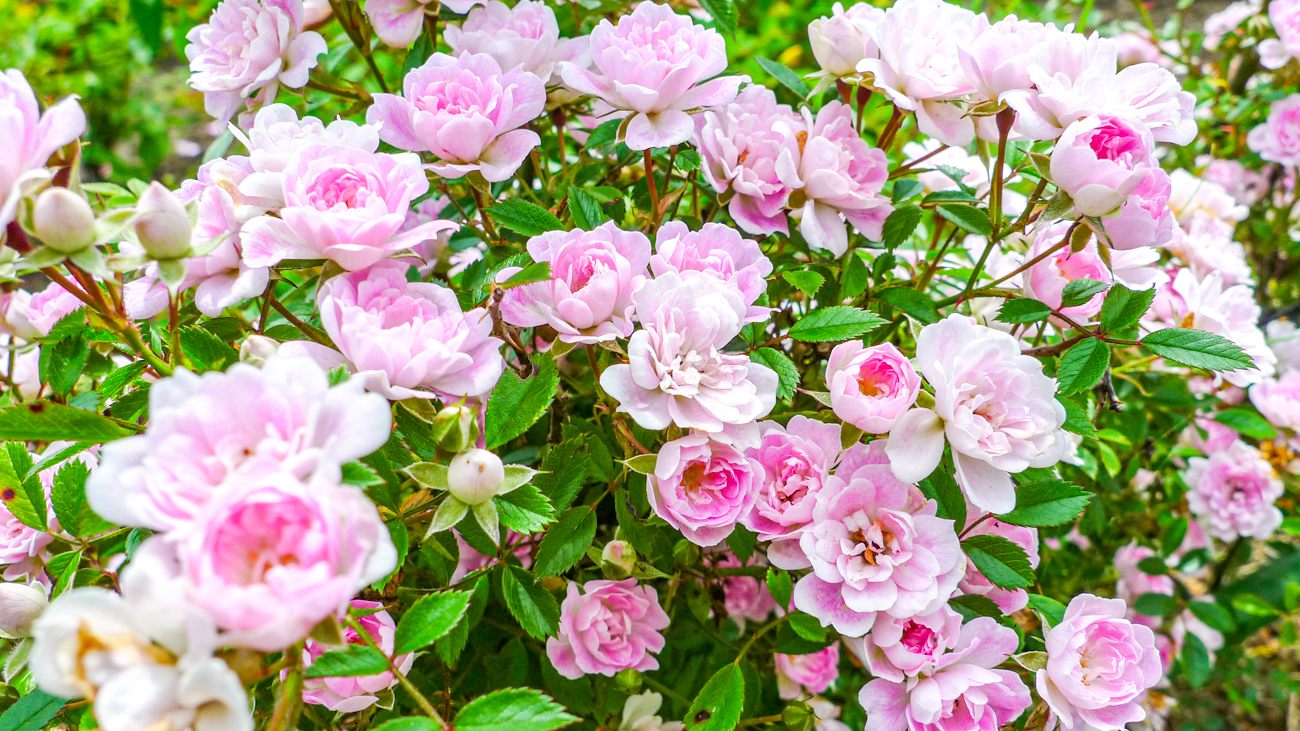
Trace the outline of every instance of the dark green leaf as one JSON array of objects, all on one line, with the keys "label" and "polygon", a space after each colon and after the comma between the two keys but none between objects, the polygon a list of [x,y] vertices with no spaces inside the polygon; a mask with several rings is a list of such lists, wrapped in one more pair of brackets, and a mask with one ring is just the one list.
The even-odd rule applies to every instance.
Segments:
[{"label": "dark green leaf", "polygon": [[223,370],[228,366],[238,361],[239,353],[231,346],[206,329],[196,326],[188,326],[180,328],[179,337],[182,354],[200,371]]},{"label": "dark green leaf", "polygon": [[549,262],[535,262],[522,268],[499,285],[503,289],[509,289],[528,284],[547,281],[552,278]]},{"label": "dark green leaf", "polygon": [[1058,394],[1057,399],[1066,410],[1066,419],[1063,427],[1066,431],[1084,436],[1095,436],[1097,431],[1092,422],[1092,418],[1088,409],[1083,405],[1072,399]]},{"label": "dark green leaf", "polygon": [[586,505],[580,505],[569,510],[548,530],[537,548],[533,570],[539,576],[556,576],[568,570],[581,559],[594,540],[597,526],[596,516],[592,508]]},{"label": "dark green leaf", "polygon": [[529,534],[539,530],[555,519],[555,509],[546,497],[541,493],[536,485],[530,483],[494,498],[501,524],[510,529],[520,533]]},{"label": "dark green leaf", "polygon": [[1141,342],[1142,346],[1154,354],[1186,366],[1214,371],[1228,371],[1251,368],[1254,364],[1250,357],[1237,345],[1224,337],[1200,330],[1180,328],[1166,328],[1148,334]]},{"label": "dark green leaf", "polygon": [[583,453],[584,439],[580,436],[550,447],[542,461],[540,473],[534,477],[532,484],[558,509],[565,509],[576,499],[588,474],[589,462]]},{"label": "dark green leaf", "polygon": [[520,379],[518,375],[509,369],[502,375],[489,399],[486,416],[486,440],[488,448],[495,448],[521,435],[548,410],[557,390],[559,378],[554,359],[538,354],[534,359],[535,371],[528,379]]},{"label": "dark green leaf", "polygon": [[456,716],[452,724],[455,731],[549,731],[569,725],[578,720],[547,696],[536,690],[527,688],[509,688],[491,692],[474,699],[462,708]]},{"label": "dark green leaf", "polygon": [[43,487],[36,476],[27,477],[32,474],[33,462],[24,445],[17,442],[10,442],[0,445],[0,498],[11,514],[25,525],[40,531],[45,531],[47,527],[46,499]]},{"label": "dark green leaf", "polygon": [[935,499],[938,506],[938,516],[953,520],[957,530],[964,528],[966,524],[967,514],[967,505],[964,495],[951,474],[941,469],[935,471],[921,483],[921,488],[926,495]]},{"label": "dark green leaf", "polygon": [[859,337],[884,324],[885,320],[874,313],[864,309],[847,306],[833,306],[815,310],[803,317],[791,327],[789,334],[792,339],[809,342],[830,342],[841,341]]},{"label": "dark green leaf", "polygon": [[999,536],[983,534],[970,536],[962,541],[963,549],[972,562],[990,582],[1001,588],[1008,589],[1024,588],[1033,584],[1034,573],[1024,549],[1005,538]]},{"label": "dark green leaf", "polygon": [[0,729],[7,731],[41,731],[47,728],[47,724],[55,717],[68,701],[66,699],[48,694],[38,689],[34,689],[20,698],[0,716]]},{"label": "dark green leaf", "polygon": [[684,719],[685,729],[692,731],[731,731],[736,728],[743,711],[745,691],[744,677],[741,668],[736,663],[728,663],[719,670],[707,681],[690,706]]},{"label": "dark green leaf", "polygon": [[768,567],[766,577],[766,584],[769,591],[778,606],[783,607],[789,607],[793,590],[793,582],[788,572],[774,567]]},{"label": "dark green leaf", "polygon": [[1113,284],[1105,299],[1100,314],[1100,325],[1105,332],[1119,332],[1135,327],[1150,306],[1155,296],[1155,288],[1138,291],[1131,290],[1120,284]]},{"label": "dark green leaf", "polygon": [[139,33],[144,46],[149,50],[151,56],[157,52],[161,46],[163,35],[163,19],[164,5],[163,0],[129,0],[130,15]]},{"label": "dark green leaf", "polygon": [[1082,512],[1091,498],[1090,494],[1074,484],[1058,479],[1047,479],[1022,484],[1017,487],[1016,508],[998,518],[1003,522],[1030,527],[1045,527],[1063,525],[1073,522]]},{"label": "dark green leaf", "polygon": [[580,188],[570,187],[567,195],[569,211],[575,223],[580,229],[591,230],[610,220],[598,201],[588,193]]},{"label": "dark green leaf", "polygon": [[887,287],[873,292],[874,296],[892,307],[924,324],[930,324],[938,321],[940,317],[937,307],[931,298],[923,292],[907,287]]},{"label": "dark green leaf", "polygon": [[373,731],[443,731],[442,727],[435,723],[432,719],[423,717],[406,717],[387,721],[374,728]]},{"label": "dark green leaf", "polygon": [[1194,601],[1189,604],[1189,608],[1193,615],[1209,627],[1225,634],[1232,632],[1235,628],[1235,622],[1230,611],[1221,605],[1210,601]]},{"label": "dark green leaf", "polygon": [[733,35],[737,26],[738,15],[735,0],[700,0],[700,4],[713,19],[718,30],[725,35]]},{"label": "dark green leaf", "polygon": [[402,654],[422,649],[445,636],[459,623],[466,613],[471,594],[466,591],[447,591],[426,595],[415,602],[403,615],[397,626],[394,641],[394,654]]},{"label": "dark green leaf", "polygon": [[305,670],[306,678],[353,677],[381,674],[389,670],[385,656],[377,650],[366,645],[354,644],[341,649],[328,651],[320,656]]},{"label": "dark green leaf", "polygon": [[1181,546],[1189,527],[1189,520],[1184,517],[1175,517],[1164,528],[1161,539],[1161,554],[1169,557]]},{"label": "dark green leaf", "polygon": [[797,367],[784,353],[769,347],[764,347],[753,351],[750,355],[751,360],[772,369],[778,376],[777,398],[788,403],[793,397],[799,383],[799,372]]},{"label": "dark green leaf", "polygon": [[882,243],[887,248],[892,249],[897,247],[908,240],[922,220],[922,209],[912,204],[896,207],[889,215],[883,225],[882,234]]},{"label": "dark green leaf", "polygon": [[548,231],[565,229],[563,223],[549,211],[537,205],[518,198],[510,198],[486,209],[487,214],[499,225],[524,236],[532,237]]},{"label": "dark green leaf", "polygon": [[1132,610],[1140,614],[1155,617],[1160,617],[1172,614],[1177,610],[1178,605],[1174,596],[1164,594],[1149,592],[1141,595],[1133,602]]},{"label": "dark green leaf", "polygon": [[65,395],[72,390],[84,369],[90,356],[90,346],[81,333],[77,332],[51,344],[44,345],[40,351],[38,368],[41,381],[49,385],[50,390],[59,395]]},{"label": "dark green leaf", "polygon": [[1185,632],[1184,637],[1184,643],[1180,656],[1180,662],[1184,675],[1191,686],[1195,688],[1203,686],[1209,679],[1212,674],[1213,669],[1208,650],[1202,641],[1193,632]]},{"label": "dark green leaf", "polygon": [[975,594],[955,596],[949,601],[949,605],[956,611],[960,613],[965,621],[969,621],[978,617],[1002,618],[1003,613],[993,601],[984,596]]},{"label": "dark green leaf", "polygon": [[918,195],[924,191],[924,185],[919,181],[913,178],[902,178],[895,182],[891,194],[891,198],[894,203],[899,203],[910,199]]},{"label": "dark green leaf", "polygon": [[1110,352],[1108,344],[1095,338],[1088,338],[1075,344],[1061,356],[1057,372],[1057,379],[1060,392],[1068,394],[1089,390],[1102,380],[1110,361]]},{"label": "dark green leaf", "polygon": [[100,383],[96,391],[105,403],[113,401],[119,398],[128,386],[137,381],[147,368],[147,364],[141,360],[117,369],[107,375]]},{"label": "dark green leaf", "polygon": [[535,639],[543,639],[555,633],[559,618],[559,607],[553,596],[535,581],[530,573],[518,566],[505,566],[502,574],[501,585],[507,608],[527,633]]}]

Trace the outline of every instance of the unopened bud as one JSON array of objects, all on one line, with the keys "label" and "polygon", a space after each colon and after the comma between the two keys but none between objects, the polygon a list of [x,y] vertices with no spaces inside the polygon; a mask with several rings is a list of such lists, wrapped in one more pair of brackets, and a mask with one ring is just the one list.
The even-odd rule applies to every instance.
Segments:
[{"label": "unopened bud", "polygon": [[432,427],[432,435],[439,447],[449,452],[458,453],[470,448],[478,439],[479,431],[477,416],[474,409],[464,405],[455,405],[443,408],[435,415]]},{"label": "unopened bud", "polygon": [[43,244],[56,251],[67,254],[76,253],[93,245],[95,238],[95,216],[87,201],[82,197],[64,188],[52,187],[40,194],[34,206],[32,223],[33,231]]},{"label": "unopened bud", "polygon": [[33,623],[48,606],[48,601],[44,588],[18,583],[2,583],[0,587],[0,635],[11,638],[28,637]]},{"label": "unopened bud", "polygon": [[240,361],[260,366],[278,350],[279,342],[269,337],[255,334],[248,336],[241,345],[239,355]]},{"label": "unopened bud", "polygon": [[147,254],[152,258],[161,260],[178,259],[187,255],[191,249],[192,227],[188,212],[175,195],[160,183],[153,182],[139,199],[136,210],[137,217],[134,225],[137,238]]},{"label": "unopened bud", "polygon": [[637,558],[636,550],[626,541],[618,540],[612,540],[604,546],[601,555],[600,565],[603,573],[609,578],[615,580],[620,580],[628,578],[632,574]]},{"label": "unopened bud", "polygon": [[470,506],[479,505],[489,500],[498,493],[504,481],[504,467],[500,458],[491,452],[480,449],[471,449],[457,455],[452,460],[448,468],[448,489],[452,496]]}]

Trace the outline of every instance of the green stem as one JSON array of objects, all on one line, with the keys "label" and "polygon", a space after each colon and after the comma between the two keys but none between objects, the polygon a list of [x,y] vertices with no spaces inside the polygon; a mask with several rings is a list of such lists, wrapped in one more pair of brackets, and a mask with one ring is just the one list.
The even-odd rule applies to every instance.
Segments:
[{"label": "green stem", "polygon": [[420,707],[423,712],[441,728],[445,729],[449,727],[428,699],[395,664],[390,654],[383,651],[367,631],[359,624],[355,618],[349,616],[346,622],[357,634],[364,643],[384,656],[390,672],[408,692]]},{"label": "green stem", "polygon": [[[290,664],[287,675],[281,682],[279,691],[272,715],[267,725],[267,731],[295,731],[302,708],[303,667],[301,662],[295,662]],[[303,646],[299,643],[286,650],[286,655],[292,657],[301,657]]]}]

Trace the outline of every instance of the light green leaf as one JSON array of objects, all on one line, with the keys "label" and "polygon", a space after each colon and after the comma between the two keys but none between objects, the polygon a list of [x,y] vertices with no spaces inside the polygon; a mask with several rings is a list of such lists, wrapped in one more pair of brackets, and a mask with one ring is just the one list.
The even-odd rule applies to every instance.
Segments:
[{"label": "light green leaf", "polygon": [[452,725],[455,731],[549,731],[570,725],[578,720],[547,696],[536,690],[525,688],[510,688],[491,692],[473,700],[462,708],[455,718]]},{"label": "light green leaf", "polygon": [[1061,356],[1057,374],[1057,379],[1060,391],[1067,394],[1089,390],[1102,380],[1110,361],[1110,352],[1108,344],[1095,338],[1088,338],[1075,344]]},{"label": "light green leaf", "polygon": [[552,278],[549,262],[543,262],[530,263],[512,275],[499,285],[502,289],[510,289],[528,284],[547,281]]},{"label": "light green leaf", "polygon": [[922,211],[920,207],[913,205],[904,205],[896,208],[890,214],[883,225],[882,232],[882,244],[889,249],[893,249],[907,241],[916,230],[922,219]]},{"label": "light green leaf", "polygon": [[1253,361],[1238,345],[1223,337],[1206,331],[1181,328],[1166,328],[1151,333],[1141,340],[1141,345],[1152,353],[1185,366],[1213,371],[1230,371],[1254,367]]},{"label": "light green leaf", "polygon": [[1091,499],[1091,495],[1076,485],[1059,479],[1045,479],[1022,484],[1017,487],[1016,506],[1012,511],[998,517],[1002,522],[1029,527],[1045,527],[1069,524],[1078,517]]},{"label": "light green leaf", "polygon": [[715,673],[706,683],[695,698],[687,712],[684,720],[685,728],[691,731],[731,731],[736,728],[743,711],[745,690],[744,676],[740,666],[734,663],[728,663]]},{"label": "light green leaf", "polygon": [[971,233],[982,236],[989,236],[992,232],[991,222],[987,211],[968,205],[941,205],[936,209],[939,215],[963,229]]},{"label": "light green leaf", "polygon": [[508,493],[499,495],[492,500],[498,511],[500,523],[517,532],[527,534],[536,532],[554,520],[556,516],[555,508],[534,484],[528,484]]},{"label": "light green leaf", "polygon": [[387,660],[381,652],[366,645],[354,644],[341,649],[326,652],[317,658],[305,671],[305,677],[310,678],[345,677],[354,677],[381,674],[388,670]]},{"label": "light green leaf", "polygon": [[575,224],[580,228],[586,230],[592,230],[610,220],[601,207],[601,203],[584,190],[580,188],[570,187],[567,196],[569,210]]},{"label": "light green leaf", "polygon": [[1155,296],[1155,288],[1138,291],[1131,290],[1120,284],[1113,284],[1105,299],[1100,314],[1100,325],[1105,332],[1119,332],[1135,327],[1150,306]]},{"label": "light green leaf", "polygon": [[100,443],[110,441],[129,435],[130,431],[101,415],[67,406],[46,401],[37,401],[12,406],[0,411],[0,438],[21,441],[82,441]]},{"label": "light green leaf", "polygon": [[793,93],[801,100],[808,96],[810,89],[801,77],[794,71],[779,62],[760,56],[755,58],[756,62],[779,83]]},{"label": "light green leaf", "polygon": [[769,347],[763,347],[750,353],[751,360],[774,371],[778,375],[777,398],[787,403],[792,399],[799,384],[800,375],[798,369],[790,358],[780,351]]},{"label": "light green leaf", "polygon": [[782,272],[782,278],[809,297],[814,297],[824,283],[825,279],[821,274],[810,270],[790,270]]},{"label": "light green leaf", "polygon": [[938,321],[940,317],[936,304],[929,296],[922,292],[909,287],[888,287],[872,292],[875,297],[901,312],[924,324],[930,324]]},{"label": "light green leaf", "polygon": [[1018,298],[1005,301],[995,319],[1001,322],[1012,324],[1024,324],[1038,322],[1047,318],[1051,313],[1051,309],[1045,304],[1037,300],[1029,298]]},{"label": "light green leaf", "polygon": [[511,198],[487,208],[486,212],[498,225],[525,236],[532,237],[548,231],[565,229],[563,223],[548,210],[530,202],[517,198]]},{"label": "light green leaf", "polygon": [[1093,297],[1107,289],[1109,285],[1103,282],[1087,278],[1083,278],[1069,282],[1062,291],[1062,308],[1075,307],[1089,302]]},{"label": "light green leaf", "polygon": [[841,341],[859,337],[883,325],[887,321],[874,313],[864,309],[850,306],[833,306],[815,310],[803,317],[791,327],[789,334],[792,339],[808,342],[830,342]]}]

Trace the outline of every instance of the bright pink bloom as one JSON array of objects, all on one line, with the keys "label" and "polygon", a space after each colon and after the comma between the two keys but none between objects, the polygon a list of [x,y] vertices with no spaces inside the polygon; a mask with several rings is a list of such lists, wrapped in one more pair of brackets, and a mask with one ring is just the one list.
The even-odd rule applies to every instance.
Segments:
[{"label": "bright pink bloom", "polygon": [[470,53],[453,56],[437,53],[403,79],[403,95],[376,94],[366,122],[380,126],[381,139],[403,150],[432,153],[442,160],[431,168],[442,177],[457,178],[477,170],[490,183],[509,179],[541,140],[535,131],[521,128],[539,116],[546,106],[545,83],[535,75],[517,67],[506,70],[491,55]]},{"label": "bright pink bloom", "polygon": [[962,627],[962,617],[945,604],[933,613],[901,618],[879,613],[870,631],[862,640],[862,656],[872,675],[901,683],[907,678],[933,672],[937,662],[958,644]]},{"label": "bright pink bloom", "polygon": [[1250,401],[1273,426],[1294,431],[1300,431],[1300,371],[1290,370],[1277,379],[1268,379],[1254,385],[1249,392]]},{"label": "bright pink bloom", "polygon": [[461,25],[448,24],[444,34],[448,45],[457,56],[463,53],[486,54],[496,59],[503,70],[518,67],[537,76],[545,82],[558,82],[558,76],[553,76],[553,68],[561,61],[572,60],[587,53],[588,38],[561,39],[554,11],[547,5],[537,0],[520,0],[513,8],[497,0],[489,0],[484,6],[471,10]]},{"label": "bright pink bloom", "polygon": [[[1112,283],[1112,274],[1099,252],[1095,239],[1090,238],[1078,252],[1068,245],[1031,266],[1023,275],[1025,296],[1039,300],[1053,309],[1061,308],[1064,289],[1072,282],[1081,279],[1090,279],[1108,284]],[[1059,245],[1071,229],[1068,222],[1062,221],[1039,229],[1026,255],[1027,259],[1031,260]],[[1105,295],[1100,291],[1084,303],[1062,309],[1063,315],[1086,322],[1099,314]]]},{"label": "bright pink bloom", "polygon": [[454,293],[440,284],[406,281],[407,264],[389,261],[380,263],[368,269],[334,277],[321,286],[316,299],[323,327],[356,371],[365,377],[370,388],[394,399],[435,396],[472,397],[488,393],[503,373],[502,341],[492,336],[493,324],[486,310],[479,308],[463,313]]},{"label": "bright pink bloom", "polygon": [[1125,251],[1146,247],[1163,247],[1174,241],[1176,224],[1169,203],[1172,188],[1169,176],[1160,168],[1151,168],[1131,192],[1116,214],[1103,219],[1105,240],[1113,249]]},{"label": "bright pink bloom", "polygon": [[50,157],[62,147],[76,139],[86,130],[85,115],[74,97],[63,100],[41,113],[34,92],[22,72],[16,69],[7,69],[0,76],[0,132],[7,142],[0,154],[0,227],[6,226],[15,219],[18,204],[26,194],[49,177],[44,167]]},{"label": "bright pink bloom", "polygon": [[1146,691],[1162,679],[1163,671],[1153,632],[1147,627],[1125,620],[1126,604],[1119,599],[1102,599],[1087,593],[1072,599],[1061,622],[1046,631],[1047,666],[1036,673],[1036,688],[1051,710],[1050,727],[1056,722],[1073,731],[1120,731],[1129,723],[1141,720],[1146,716],[1139,703]]},{"label": "bright pink bloom", "polygon": [[818,65],[825,74],[834,77],[856,76],[858,64],[866,58],[878,56],[878,51],[870,31],[885,17],[885,11],[866,3],[851,3],[847,9],[839,2],[833,5],[831,15],[816,19],[808,25],[808,34],[811,48]]},{"label": "bright pink bloom", "polygon": [[571,582],[561,608],[558,635],[547,640],[547,656],[557,671],[567,678],[576,679],[586,674],[615,675],[618,671],[630,668],[642,671],[658,669],[659,665],[654,655],[663,649],[665,643],[661,631],[669,626],[669,618],[659,605],[656,589],[649,586],[640,586],[633,578],[621,581],[598,580],[586,582],[580,589],[576,582]]},{"label": "bright pink bloom", "polygon": [[242,103],[257,105],[274,101],[280,83],[295,89],[305,86],[310,72],[326,49],[325,40],[317,33],[304,30],[304,10],[302,0],[222,0],[205,24],[197,26],[187,34],[188,45],[185,50],[191,68],[190,86],[204,94],[205,107],[209,115],[223,122],[233,117]]},{"label": "bright pink bloom", "polygon": [[[305,680],[303,686],[303,701],[308,704],[319,705],[340,713],[352,713],[370,707],[379,701],[377,694],[395,685],[397,681],[390,671],[377,674],[351,677],[331,677]],[[348,605],[352,608],[370,612],[357,617],[357,622],[384,654],[392,656],[396,626],[393,619],[380,603],[362,600],[354,600]],[[310,667],[324,652],[334,649],[308,638],[303,648],[303,666]],[[392,657],[397,669],[404,673],[409,671],[415,659],[412,653]],[[365,644],[360,634],[350,626],[344,626],[342,634],[345,642],[351,645]]]},{"label": "bright pink bloom", "polygon": [[[640,231],[624,231],[610,221],[592,230],[551,231],[532,238],[527,245],[530,256],[537,262],[550,262],[551,281],[528,284],[507,290],[501,304],[502,317],[507,323],[520,327],[548,326],[556,330],[558,339],[567,343],[590,344],[630,336],[633,328],[633,295],[642,287],[651,253],[650,241]],[[519,269],[507,268],[501,272],[502,279],[511,276]]]},{"label": "bright pink bloom", "polygon": [[1053,149],[1050,166],[1053,182],[1072,197],[1076,209],[1081,215],[1100,216],[1109,214],[1120,207],[1156,164],[1152,157],[1153,141],[1147,128],[1107,115],[1085,118],[1068,126]]},{"label": "bright pink bloom", "polygon": [[727,62],[724,39],[717,31],[697,26],[689,16],[676,14],[670,6],[644,1],[628,15],[621,16],[615,24],[603,19],[591,33],[591,70],[567,61],[558,67],[565,84],[574,90],[598,98],[616,109],[632,112],[626,126],[626,143],[631,150],[642,150],[679,144],[690,139],[694,127],[688,111],[723,105],[734,99],[745,76],[714,77],[726,70]]},{"label": "bright pink bloom", "polygon": [[758,462],[728,444],[712,440],[708,435],[692,434],[663,444],[656,457],[654,473],[647,478],[648,499],[655,512],[692,542],[701,546],[713,546],[724,540],[753,506],[761,468]]},{"label": "bright pink bloom", "polygon": [[1225,450],[1216,452],[1207,457],[1190,459],[1183,479],[1188,485],[1187,501],[1192,512],[1204,522],[1210,534],[1222,540],[1229,541],[1241,537],[1267,539],[1281,523],[1283,515],[1275,503],[1285,490],[1271,464],[1263,458],[1257,449],[1239,440]]},{"label": "bright pink bloom", "polygon": [[755,241],[741,237],[735,229],[721,224],[705,223],[699,231],[690,231],[684,223],[672,221],[661,226],[656,235],[655,252],[649,263],[652,274],[657,277],[672,272],[700,271],[739,290],[748,306],[745,321],[752,322],[766,320],[771,313],[771,308],[754,306],[754,302],[766,291],[766,278],[772,271],[772,265]]},{"label": "bright pink bloom", "polygon": [[1207,456],[1226,449],[1238,440],[1237,432],[1226,425],[1222,424],[1207,416],[1197,416],[1191,424],[1180,434],[1179,443],[1191,446]]},{"label": "bright pink bloom", "polygon": [[757,534],[759,540],[771,542],[768,549],[769,559],[781,566],[798,559],[781,557],[776,554],[802,557],[797,541],[800,531],[811,522],[813,509],[833,466],[838,462],[841,449],[839,425],[817,421],[797,414],[783,428],[778,422],[764,422],[759,425],[762,431],[760,445],[745,452],[760,466],[755,504],[752,510],[742,518],[742,523]]},{"label": "bright pink bloom", "polygon": [[814,119],[805,109],[805,122],[809,130],[800,161],[800,171],[806,203],[792,214],[800,219],[800,232],[812,248],[826,250],[838,257],[844,255],[848,245],[846,223],[873,241],[881,239],[883,223],[893,209],[888,199],[880,194],[888,175],[888,165],[883,151],[867,144],[856,131],[850,107],[836,100],[823,106]]},{"label": "bright pink bloom", "polygon": [[838,644],[832,644],[822,650],[813,653],[794,655],[779,653],[774,653],[774,660],[779,696],[784,699],[791,700],[806,694],[819,694],[825,692],[838,678],[840,653]]},{"label": "bright pink bloom", "polygon": [[1292,59],[1300,59],[1300,0],[1272,0],[1267,3],[1269,18],[1277,35],[1277,39],[1268,39],[1261,41],[1258,47],[1262,65],[1270,69],[1278,69],[1284,66]]},{"label": "bright pink bloom", "polygon": [[906,357],[891,342],[865,348],[861,341],[848,341],[838,345],[832,350],[827,363],[826,382],[829,390],[832,410],[841,420],[871,434],[882,434],[889,431],[896,420],[915,404],[920,388],[920,378]]},{"label": "bright pink bloom", "polygon": [[[1005,614],[1009,615],[1026,607],[1028,603],[1028,593],[1023,589],[1003,589],[994,584],[972,563],[968,563],[964,577],[959,585],[959,589],[962,594],[987,596]],[[988,518],[976,526],[970,528],[965,535],[991,535],[1006,539],[1023,549],[1028,557],[1032,568],[1037,568],[1040,561],[1038,531],[1033,528],[1012,525],[993,518]],[[978,517],[970,515],[970,522]]]},{"label": "bright pink bloom", "polygon": [[1251,129],[1247,137],[1248,146],[1265,160],[1279,163],[1285,166],[1300,166],[1300,94],[1294,94],[1283,99],[1273,102],[1266,122]]}]

